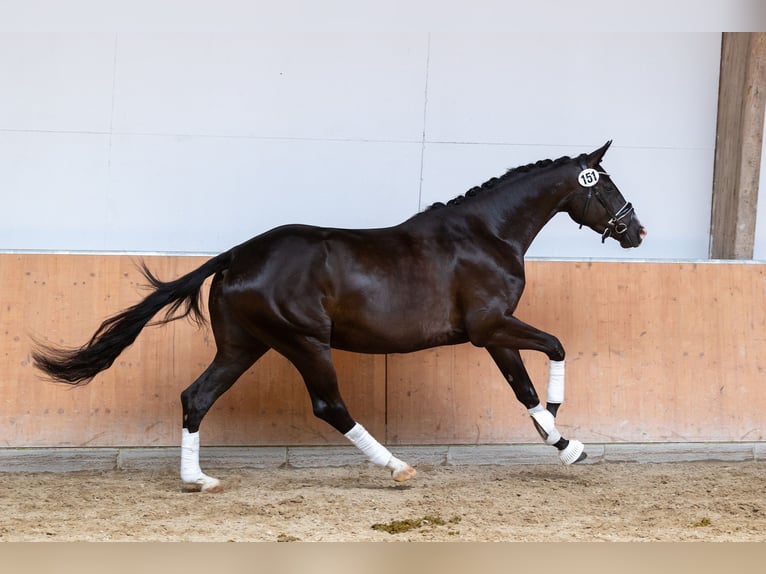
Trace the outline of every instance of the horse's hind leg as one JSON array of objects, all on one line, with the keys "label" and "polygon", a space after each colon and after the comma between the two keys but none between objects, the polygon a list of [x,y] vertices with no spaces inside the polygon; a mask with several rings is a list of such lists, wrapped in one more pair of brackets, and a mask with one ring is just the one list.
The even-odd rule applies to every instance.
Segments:
[{"label": "horse's hind leg", "polygon": [[250,366],[268,350],[268,346],[260,345],[252,348],[233,350],[220,350],[213,361],[197,380],[181,394],[183,417],[181,460],[181,478],[184,484],[199,489],[204,492],[222,492],[220,481],[203,473],[199,463],[199,428],[202,420],[213,404]]},{"label": "horse's hind leg", "polygon": [[328,423],[356,446],[372,463],[388,468],[396,482],[403,482],[415,476],[417,472],[411,466],[395,457],[386,447],[381,444],[360,424],[351,417],[339,391],[335,369],[332,360],[329,346],[310,344],[304,344],[299,352],[285,353],[298,369],[302,376],[310,396],[314,415]]},{"label": "horse's hind leg", "polygon": [[536,391],[526,370],[518,350],[498,347],[487,347],[488,351],[510,384],[517,398],[528,410],[538,432],[546,443],[556,447],[559,451],[560,460],[567,465],[584,460],[587,456],[584,450],[584,446],[580,441],[565,439],[555,426],[555,418],[556,412],[563,399],[563,372],[557,372],[552,361],[552,369],[549,381],[548,394],[548,409],[543,408]]}]

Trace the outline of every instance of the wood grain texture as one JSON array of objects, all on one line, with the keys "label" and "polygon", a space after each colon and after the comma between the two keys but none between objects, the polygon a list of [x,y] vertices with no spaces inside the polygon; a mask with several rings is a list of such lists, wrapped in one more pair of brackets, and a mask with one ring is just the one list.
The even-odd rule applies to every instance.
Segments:
[{"label": "wood grain texture", "polygon": [[[527,266],[527,289],[516,314],[525,321],[558,335],[567,350],[567,399],[558,416],[563,434],[591,442],[684,441],[766,441],[766,387],[763,382],[766,365],[766,267],[749,263],[531,262]],[[104,318],[140,300],[142,279],[130,256],[0,254],[0,446],[176,446],[180,440],[180,393],[205,368],[215,352],[210,332],[182,321],[146,330],[112,367],[87,386],[76,388],[41,381],[30,363],[31,336],[70,346],[85,342]],[[335,356],[341,389],[353,415],[381,440],[394,444],[539,443],[528,417],[485,351],[465,344],[404,355],[372,356],[337,352]],[[347,444],[344,438],[313,416],[308,396],[295,369],[282,357],[270,351],[218,402],[203,423],[203,445],[292,445]],[[198,266],[205,258],[158,256],[145,258],[160,278],[171,279]],[[545,394],[548,360],[538,353],[523,353],[541,397]]]},{"label": "wood grain texture", "polygon": [[753,255],[764,120],[764,107],[766,103],[766,33],[724,33],[722,43],[712,210],[710,256],[719,259],[751,259]]},{"label": "wood grain texture", "polygon": [[[0,256],[2,307],[0,330],[3,367],[0,376],[0,427],[1,446],[172,446],[180,442],[181,414],[179,395],[207,366],[216,351],[209,328],[199,330],[187,321],[177,321],[164,326],[144,329],[135,344],[121,355],[112,367],[88,385],[76,388],[40,380],[30,361],[31,336],[59,345],[78,346],[88,340],[103,319],[141,299],[143,280],[132,257],[88,255],[22,255],[4,254]],[[345,439],[312,414],[310,402],[298,372],[280,355],[270,352],[243,376],[235,386],[215,404],[203,423],[203,443],[222,445],[261,444],[346,444]],[[341,389],[352,413],[374,434],[385,435],[385,357],[335,353]],[[145,257],[148,264],[159,278],[172,279],[200,265],[205,257]]]},{"label": "wood grain texture", "polygon": [[[712,441],[759,441],[766,437],[764,370],[766,363],[764,297],[766,286],[763,266],[748,264],[532,262],[528,264],[528,285],[517,315],[524,320],[558,336],[567,350],[566,402],[559,412],[558,424],[564,435],[591,442]],[[534,442],[536,435],[526,415],[484,350],[465,346],[389,358],[388,438],[401,444],[429,442]],[[547,359],[538,353],[523,353],[533,380],[542,398],[547,384]]]}]

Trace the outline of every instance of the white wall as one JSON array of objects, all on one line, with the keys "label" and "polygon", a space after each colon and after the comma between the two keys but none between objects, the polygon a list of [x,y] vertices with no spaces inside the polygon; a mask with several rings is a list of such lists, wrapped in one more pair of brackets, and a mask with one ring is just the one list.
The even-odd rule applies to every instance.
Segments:
[{"label": "white wall", "polygon": [[280,27],[256,33],[155,32],[8,33],[0,35],[0,250],[51,250],[216,252],[286,221],[350,227],[384,226],[399,222],[434,201],[448,199],[518,164],[592,150],[611,138],[615,142],[604,163],[651,233],[642,249],[625,251],[578,227],[565,216],[555,218],[532,245],[531,256],[570,257],[707,258],[720,49],[720,33],[609,34],[572,32],[487,34],[477,32],[398,30],[304,30],[299,35]]}]

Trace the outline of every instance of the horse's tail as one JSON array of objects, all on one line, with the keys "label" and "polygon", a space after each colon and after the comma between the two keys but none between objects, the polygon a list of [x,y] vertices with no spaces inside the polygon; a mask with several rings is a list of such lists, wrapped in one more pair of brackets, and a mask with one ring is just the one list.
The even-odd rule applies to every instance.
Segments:
[{"label": "horse's tail", "polygon": [[[200,306],[201,288],[207,277],[229,267],[233,251],[228,251],[211,259],[195,270],[173,281],[163,282],[156,278],[142,261],[141,270],[153,288],[152,292],[140,302],[103,322],[86,345],[75,349],[58,348],[38,343],[32,355],[36,367],[55,380],[75,385],[88,383],[99,373],[109,368],[122,351],[133,343],[143,328],[163,307],[170,306],[163,319],[155,324],[162,324],[189,316],[200,326],[206,322]],[[177,315],[177,311],[183,307],[183,312]]]}]

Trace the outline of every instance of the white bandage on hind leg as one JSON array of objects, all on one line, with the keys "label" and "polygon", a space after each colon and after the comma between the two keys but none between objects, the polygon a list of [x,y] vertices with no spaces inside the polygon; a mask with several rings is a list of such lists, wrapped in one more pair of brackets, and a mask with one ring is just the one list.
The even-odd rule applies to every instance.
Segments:
[{"label": "white bandage on hind leg", "polygon": [[369,460],[375,464],[382,466],[388,466],[394,457],[388,449],[382,445],[373,437],[369,433],[362,425],[356,423],[354,427],[344,435],[348,439],[367,456]]},{"label": "white bandage on hind leg", "polygon": [[533,420],[536,428],[546,444],[555,445],[562,437],[555,425],[555,419],[552,413],[545,409],[540,405],[528,410]]},{"label": "white bandage on hind leg", "polygon": [[191,484],[198,484],[204,488],[209,488],[220,483],[217,479],[205,475],[201,470],[199,463],[199,457],[200,441],[199,432],[191,433],[186,428],[182,428],[181,455],[181,478],[184,483]]},{"label": "white bandage on hind leg", "polygon": [[565,390],[565,361],[555,361],[551,360],[549,367],[549,381],[548,383],[546,399],[548,403],[553,403],[560,404],[564,402]]}]

